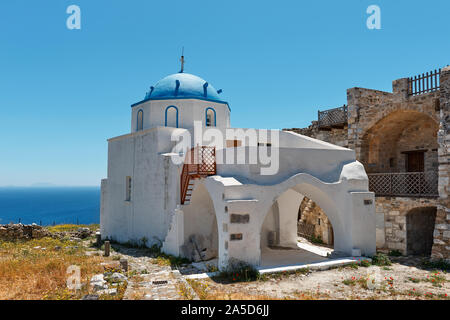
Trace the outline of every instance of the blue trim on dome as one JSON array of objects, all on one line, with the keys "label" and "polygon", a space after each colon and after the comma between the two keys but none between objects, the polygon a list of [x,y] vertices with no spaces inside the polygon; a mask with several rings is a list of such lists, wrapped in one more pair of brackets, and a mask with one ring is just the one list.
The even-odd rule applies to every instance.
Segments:
[{"label": "blue trim on dome", "polygon": [[198,76],[187,73],[177,73],[165,77],[156,83],[154,86],[150,87],[150,91],[146,93],[144,100],[141,101],[132,105],[132,107],[149,100],[185,99],[199,99],[219,103],[226,103],[230,111],[231,110],[227,102],[223,101],[219,95],[222,90],[217,91],[211,84]]},{"label": "blue trim on dome", "polygon": [[195,75],[187,73],[177,73],[168,76],[162,79],[155,84],[153,91],[146,96],[148,98],[183,96],[190,96],[202,97],[220,101],[221,100],[217,91],[213,86],[203,79]]},{"label": "blue trim on dome", "polygon": [[166,98],[148,98],[140,101],[131,105],[131,109],[132,108],[141,104],[149,101],[168,100],[188,99],[196,99],[205,101],[218,103],[227,105],[228,108],[230,112],[231,110],[231,109],[227,101],[215,100],[211,99],[196,97],[168,97]]}]

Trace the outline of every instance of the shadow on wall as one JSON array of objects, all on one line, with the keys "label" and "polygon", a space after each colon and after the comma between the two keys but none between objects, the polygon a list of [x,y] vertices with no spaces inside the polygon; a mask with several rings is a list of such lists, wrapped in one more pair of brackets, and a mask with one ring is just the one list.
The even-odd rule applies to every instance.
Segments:
[{"label": "shadow on wall", "polygon": [[218,230],[216,216],[213,203],[208,191],[203,183],[196,182],[189,205],[183,207],[184,221],[184,244],[182,247],[182,252],[183,256],[195,262],[212,260],[218,256]]}]

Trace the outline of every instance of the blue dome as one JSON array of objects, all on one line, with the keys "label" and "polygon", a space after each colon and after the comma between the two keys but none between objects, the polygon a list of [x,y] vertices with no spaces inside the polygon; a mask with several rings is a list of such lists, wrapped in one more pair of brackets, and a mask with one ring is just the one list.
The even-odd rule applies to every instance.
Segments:
[{"label": "blue dome", "polygon": [[145,99],[154,99],[187,98],[195,98],[212,100],[223,101],[220,97],[216,89],[205,80],[197,76],[186,73],[177,73],[168,76],[158,81],[154,87],[151,87],[150,92],[147,93]]}]

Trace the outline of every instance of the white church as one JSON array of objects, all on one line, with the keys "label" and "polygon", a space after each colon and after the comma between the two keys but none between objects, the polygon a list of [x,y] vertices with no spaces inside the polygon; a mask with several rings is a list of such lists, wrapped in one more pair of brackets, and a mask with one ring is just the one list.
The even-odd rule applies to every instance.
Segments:
[{"label": "white church", "polygon": [[362,164],[355,160],[355,151],[289,132],[274,130],[232,128],[230,122],[231,109],[228,103],[222,99],[221,90],[217,90],[208,82],[197,76],[183,72],[183,66],[181,72],[167,76],[151,87],[144,100],[131,105],[131,133],[108,139],[108,163],[107,178],[101,182],[101,238],[124,242],[133,241],[161,245],[164,252],[198,261],[217,259],[219,268],[225,268],[233,261],[242,261],[258,267],[264,265],[288,265],[315,258],[298,247],[297,224],[300,203],[305,196],[317,203],[331,222],[334,234],[334,252],[337,256],[374,255],[376,239],[374,194],[368,191],[368,178]]}]

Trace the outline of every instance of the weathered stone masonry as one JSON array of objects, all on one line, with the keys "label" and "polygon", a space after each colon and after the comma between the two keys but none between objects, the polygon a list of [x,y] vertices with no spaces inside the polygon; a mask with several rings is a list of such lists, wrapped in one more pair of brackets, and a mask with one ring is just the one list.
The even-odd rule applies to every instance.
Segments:
[{"label": "weathered stone masonry", "polygon": [[[386,193],[393,192],[393,197],[377,194],[376,203],[377,225],[377,247],[392,250],[398,250],[405,254],[423,254],[428,255],[432,244],[432,257],[450,259],[450,223],[449,182],[450,178],[449,153],[450,134],[448,130],[450,115],[450,67],[441,69],[439,90],[413,95],[410,91],[408,77],[393,81],[393,93],[361,88],[352,88],[347,90],[347,101],[348,105],[347,122],[341,126],[322,128],[316,120],[307,128],[295,128],[286,130],[309,136],[355,150],[357,159],[364,164],[368,174],[376,174],[387,181],[392,173],[412,190],[416,187],[414,178],[419,174],[403,175],[408,172],[423,171],[423,175],[417,181],[428,186],[428,191],[418,195],[400,196],[390,189],[386,189]],[[416,163],[414,155],[422,157],[424,163]],[[399,182],[397,193],[404,191]],[[434,231],[430,227],[434,222]],[[429,234],[433,239],[428,241]],[[437,189],[435,186],[438,175]]]},{"label": "weathered stone masonry", "polygon": [[437,207],[436,221],[435,224],[433,249],[432,256],[435,258],[450,258],[450,209],[449,196],[450,192],[449,183],[449,177],[450,173],[449,160],[450,134],[448,130],[450,118],[450,67],[445,67],[442,72],[440,79],[440,118],[438,136],[438,140],[439,146],[438,150],[439,172],[439,181],[438,185],[439,195],[439,203]]}]

